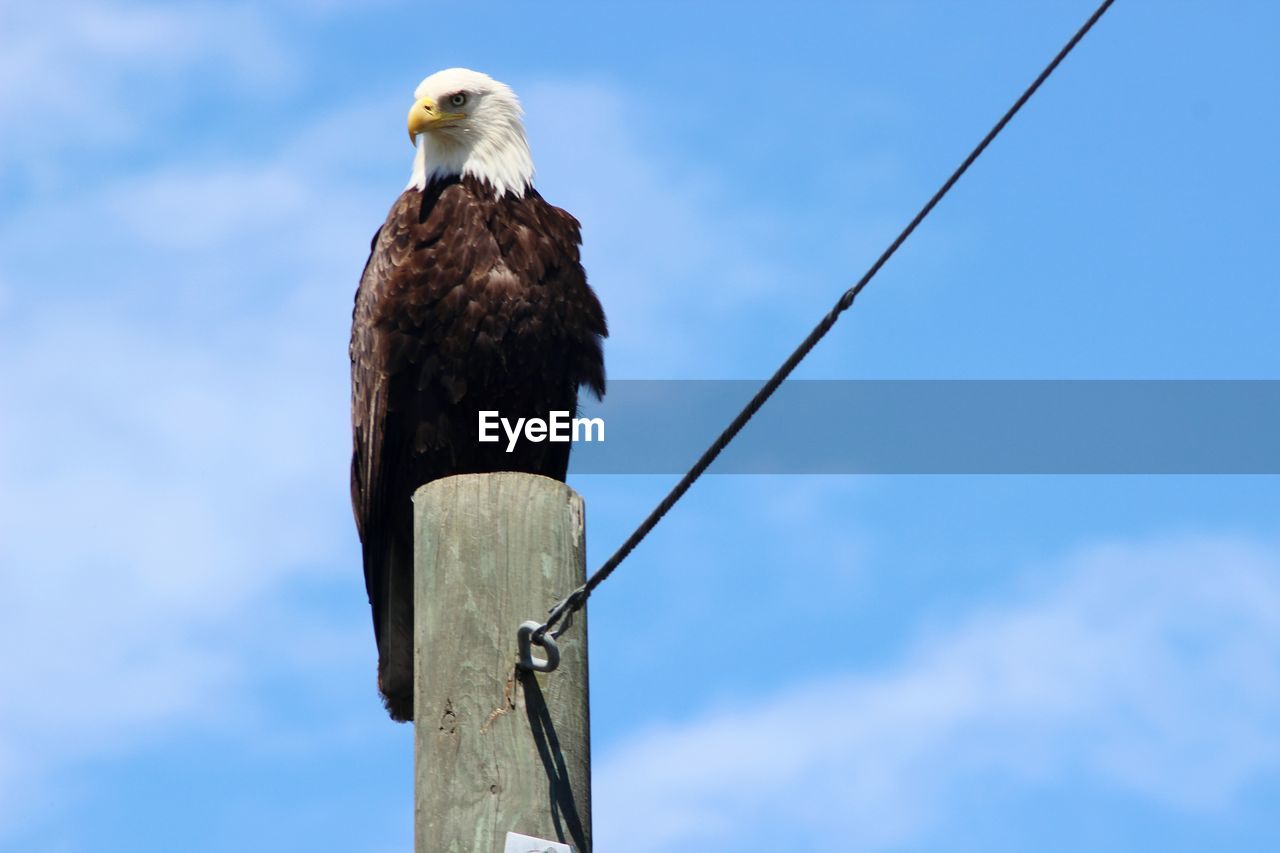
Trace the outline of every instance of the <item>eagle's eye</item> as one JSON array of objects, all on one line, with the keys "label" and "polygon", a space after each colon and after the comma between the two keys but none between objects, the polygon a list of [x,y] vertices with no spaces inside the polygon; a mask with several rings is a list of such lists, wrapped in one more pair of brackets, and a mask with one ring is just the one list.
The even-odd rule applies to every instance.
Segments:
[{"label": "eagle's eye", "polygon": [[467,102],[467,96],[465,92],[458,92],[449,97],[449,104],[454,107],[462,107]]}]

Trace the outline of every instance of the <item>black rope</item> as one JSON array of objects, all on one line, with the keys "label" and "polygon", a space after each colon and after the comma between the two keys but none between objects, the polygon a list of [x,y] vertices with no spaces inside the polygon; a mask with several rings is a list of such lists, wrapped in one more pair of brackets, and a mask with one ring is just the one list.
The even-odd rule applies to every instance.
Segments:
[{"label": "black rope", "polygon": [[834,325],[842,313],[850,308],[859,294],[892,256],[1097,22],[1115,0],[1104,0],[1087,20],[963,161],[859,280],[843,294],[832,309],[793,352],[660,503],[607,561],[584,584],[551,608],[547,622],[533,633],[533,640],[538,641],[562,619],[568,619],[583,605],[594,590],[608,577],[648,534],[711,464],[798,365]]}]

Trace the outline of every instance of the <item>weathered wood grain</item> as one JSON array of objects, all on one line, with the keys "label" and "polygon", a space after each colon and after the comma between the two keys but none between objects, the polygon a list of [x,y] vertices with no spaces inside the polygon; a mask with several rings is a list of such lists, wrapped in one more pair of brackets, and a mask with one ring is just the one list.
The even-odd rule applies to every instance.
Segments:
[{"label": "weathered wood grain", "polygon": [[525,620],[545,618],[549,605],[583,582],[585,570],[583,501],[564,483],[546,477],[515,473],[451,476],[420,488],[415,495],[415,848],[418,853],[501,853],[507,831],[566,842],[580,853],[591,850],[588,688],[585,611],[560,641],[563,661],[554,673],[533,675],[516,670],[516,627]]}]

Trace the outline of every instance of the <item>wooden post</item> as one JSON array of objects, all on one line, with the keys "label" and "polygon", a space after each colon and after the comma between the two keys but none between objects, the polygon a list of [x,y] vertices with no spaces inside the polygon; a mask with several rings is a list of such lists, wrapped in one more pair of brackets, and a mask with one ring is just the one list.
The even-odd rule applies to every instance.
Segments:
[{"label": "wooden post", "polygon": [[530,674],[516,669],[516,632],[521,621],[544,619],[551,604],[584,581],[585,567],[583,501],[568,485],[545,477],[515,472],[456,476],[426,484],[415,493],[415,848],[418,853],[502,853],[508,831],[567,844],[577,853],[591,851],[589,734],[586,623],[584,611],[559,641],[562,655],[559,669],[549,674]]}]

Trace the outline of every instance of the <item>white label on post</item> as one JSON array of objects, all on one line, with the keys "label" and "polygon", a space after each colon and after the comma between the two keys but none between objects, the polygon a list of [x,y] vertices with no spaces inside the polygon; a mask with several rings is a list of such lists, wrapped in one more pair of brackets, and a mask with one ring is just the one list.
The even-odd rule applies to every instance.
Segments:
[{"label": "white label on post", "polygon": [[532,837],[508,831],[505,842],[504,853],[573,853],[572,848],[567,844]]}]

